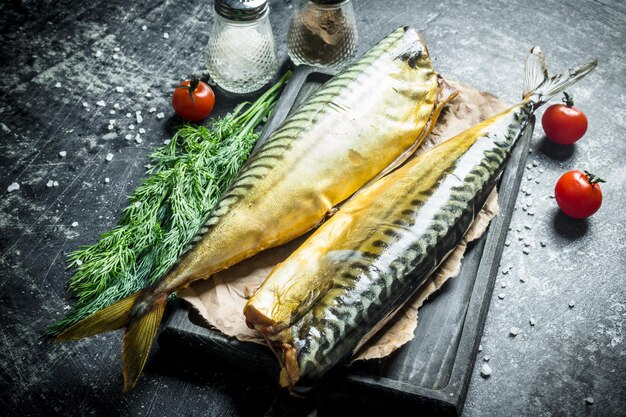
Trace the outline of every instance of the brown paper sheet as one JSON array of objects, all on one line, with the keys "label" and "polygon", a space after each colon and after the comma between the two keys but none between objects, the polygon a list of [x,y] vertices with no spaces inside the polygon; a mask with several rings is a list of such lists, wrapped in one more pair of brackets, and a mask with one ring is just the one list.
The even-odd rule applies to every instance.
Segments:
[{"label": "brown paper sheet", "polygon": [[[268,250],[217,274],[208,280],[196,282],[186,289],[179,292],[179,296],[191,303],[211,325],[226,335],[235,337],[240,340],[264,344],[264,339],[256,330],[247,328],[242,311],[247,299],[269,274],[274,266],[285,259],[306,239],[307,235],[280,247]],[[418,291],[410,302],[406,305],[371,339],[365,344],[353,358],[353,360],[371,359],[384,357],[412,339],[417,323],[417,311],[427,298],[436,291],[449,279],[457,275],[468,242],[478,238],[483,234],[492,218],[499,213],[495,189],[463,240],[440,267]],[[450,83],[461,92],[459,96],[452,101],[443,112],[435,128],[416,153],[419,154],[489,117],[506,109],[507,105],[493,96],[458,83]]]}]

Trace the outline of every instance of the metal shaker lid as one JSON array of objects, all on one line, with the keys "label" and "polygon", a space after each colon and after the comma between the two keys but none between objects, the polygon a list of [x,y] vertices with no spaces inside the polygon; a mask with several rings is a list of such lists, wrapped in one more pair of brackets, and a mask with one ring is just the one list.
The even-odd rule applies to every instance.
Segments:
[{"label": "metal shaker lid", "polygon": [[261,17],[268,8],[268,4],[267,0],[215,0],[214,8],[219,15],[227,19],[235,21],[252,21]]}]

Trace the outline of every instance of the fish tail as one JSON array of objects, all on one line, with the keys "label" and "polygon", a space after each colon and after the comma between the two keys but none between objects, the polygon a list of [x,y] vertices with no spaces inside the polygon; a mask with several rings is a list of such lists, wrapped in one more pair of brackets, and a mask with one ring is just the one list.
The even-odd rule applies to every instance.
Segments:
[{"label": "fish tail", "polygon": [[535,104],[535,108],[540,106],[575,83],[590,72],[597,64],[597,59],[570,69],[566,72],[553,76],[549,76],[545,57],[540,48],[536,46],[531,49],[526,61],[525,70],[523,100],[532,100]]},{"label": "fish tail", "polygon": [[79,339],[124,328],[125,332],[123,339],[122,360],[123,365],[124,391],[127,392],[134,387],[144,366],[163,315],[167,299],[167,294],[156,295],[148,290],[142,290],[111,305],[94,313],[86,318],[70,327],[56,337],[55,342]]}]

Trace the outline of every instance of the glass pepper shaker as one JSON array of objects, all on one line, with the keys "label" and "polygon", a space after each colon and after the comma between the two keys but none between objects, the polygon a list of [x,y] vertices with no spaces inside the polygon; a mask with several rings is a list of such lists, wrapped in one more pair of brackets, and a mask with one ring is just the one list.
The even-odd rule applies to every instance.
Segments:
[{"label": "glass pepper shaker", "polygon": [[358,46],[358,35],[353,7],[351,0],[296,0],[291,24],[288,35],[288,53],[294,64],[305,64],[322,67],[332,70],[338,70],[347,64],[355,57]]},{"label": "glass pepper shaker", "polygon": [[227,91],[240,94],[253,92],[260,89],[271,80],[277,69],[277,60],[274,40],[268,16],[269,8],[267,0],[215,0],[214,7],[214,22],[206,53],[206,62],[209,75],[216,84]]}]

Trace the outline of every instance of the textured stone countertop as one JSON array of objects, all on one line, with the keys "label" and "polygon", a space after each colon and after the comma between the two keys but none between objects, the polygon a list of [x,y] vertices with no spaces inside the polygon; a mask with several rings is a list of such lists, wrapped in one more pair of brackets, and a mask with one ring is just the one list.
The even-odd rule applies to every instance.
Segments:
[{"label": "textured stone countertop", "polygon": [[[66,254],[114,225],[127,196],[142,177],[147,154],[171,135],[169,92],[179,80],[204,72],[203,55],[212,21],[211,1],[138,1],[16,0],[0,4],[0,168],[0,408],[5,416],[81,415],[160,416],[171,415],[261,416],[270,405],[277,389],[266,381],[209,362],[192,369],[178,358],[155,349],[138,387],[128,395],[121,394],[119,334],[108,334],[69,344],[55,345],[41,335],[46,327],[70,308],[64,285],[69,275],[64,263]],[[555,72],[597,56],[600,66],[573,89],[578,104],[587,114],[590,125],[586,136],[575,146],[557,147],[546,140],[538,123],[501,265],[507,272],[498,276],[464,410],[463,416],[623,416],[626,412],[626,345],[624,341],[626,314],[626,134],[626,6],[620,1],[531,0],[383,1],[355,0],[361,53],[397,26],[408,24],[421,30],[439,71],[449,78],[471,84],[513,103],[521,95],[524,57],[530,46],[540,44]],[[556,179],[566,170],[587,169],[605,178],[603,207],[586,221],[573,221],[560,214],[551,196]],[[286,59],[286,37],[293,1],[272,0],[270,17],[281,58]],[[486,354],[493,374],[484,380],[479,373]],[[146,130],[141,144],[124,139],[128,133],[134,137],[140,127]],[[521,329],[515,338],[508,336],[511,326]],[[21,184],[18,191],[6,192],[12,182]],[[144,120],[138,125],[135,112],[140,111]]]}]

